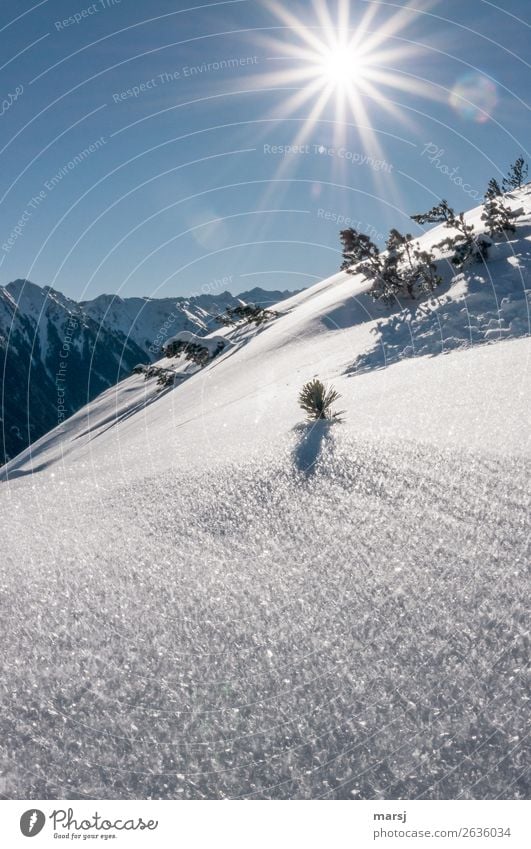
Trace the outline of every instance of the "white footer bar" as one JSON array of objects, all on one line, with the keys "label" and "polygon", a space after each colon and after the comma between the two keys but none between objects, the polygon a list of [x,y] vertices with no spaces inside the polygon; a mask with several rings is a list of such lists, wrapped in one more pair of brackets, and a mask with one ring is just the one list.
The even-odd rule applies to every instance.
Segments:
[{"label": "white footer bar", "polygon": [[527,849],[531,846],[530,831],[531,816],[530,803],[513,801],[366,801],[97,801],[9,801],[0,802],[0,845],[7,847],[91,846],[104,847],[181,847],[185,849],[302,849],[364,849],[368,847],[455,848]]}]

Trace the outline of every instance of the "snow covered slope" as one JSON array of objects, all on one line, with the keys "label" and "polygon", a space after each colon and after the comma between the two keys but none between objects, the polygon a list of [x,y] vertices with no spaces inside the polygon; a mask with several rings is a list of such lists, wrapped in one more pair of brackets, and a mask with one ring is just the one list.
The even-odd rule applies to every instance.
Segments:
[{"label": "snow covered slope", "polygon": [[132,341],[153,359],[152,348],[160,348],[161,342],[170,335],[183,330],[194,331],[202,335],[212,328],[212,318],[220,313],[228,306],[235,306],[241,301],[261,304],[265,306],[283,299],[291,294],[287,291],[268,291],[257,287],[252,290],[244,292],[236,296],[227,291],[210,294],[205,293],[185,298],[148,298],[132,297],[122,298],[116,295],[102,295],[90,301],[82,301],[79,306],[85,313],[106,328]]},{"label": "snow covered slope", "polygon": [[77,302],[49,287],[40,287],[26,280],[17,280],[0,289],[0,372],[2,379],[0,430],[0,465],[20,452],[24,448],[103,391],[128,375],[136,364],[156,360],[162,343],[170,334],[185,330],[205,335],[213,325],[213,317],[229,306],[237,306],[241,300],[265,305],[285,297],[289,292],[270,292],[257,288],[236,297],[227,291],[184,298],[122,298],[116,295],[102,295],[91,301]]},{"label": "snow covered slope", "polygon": [[[391,310],[372,302],[363,279],[341,273],[277,305],[279,318],[259,329],[224,330],[234,343],[202,370],[169,358],[158,365],[176,371],[173,388],[136,374],[108,391],[15,459],[4,469],[0,518],[10,529],[0,573],[2,621],[5,626],[1,771],[10,797],[175,798],[484,798],[525,796],[527,697],[524,678],[529,646],[526,631],[530,445],[529,410],[530,346],[527,321],[530,198],[524,189],[514,201],[527,209],[514,239],[497,247],[491,266],[472,266],[455,281],[447,266],[446,283],[433,299]],[[343,424],[306,426],[296,400],[302,384],[316,375],[342,393]],[[440,231],[422,238],[438,242]]]}]

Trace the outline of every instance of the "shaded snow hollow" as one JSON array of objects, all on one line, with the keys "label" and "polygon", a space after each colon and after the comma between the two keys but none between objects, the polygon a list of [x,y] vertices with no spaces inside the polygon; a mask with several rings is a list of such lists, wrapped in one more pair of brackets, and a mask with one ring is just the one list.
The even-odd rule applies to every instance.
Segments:
[{"label": "shaded snow hollow", "polygon": [[[527,795],[525,738],[529,705],[524,676],[529,648],[526,632],[530,448],[528,323],[529,199],[525,189],[513,201],[526,207],[515,238],[499,246],[491,267],[473,266],[423,304],[389,310],[371,302],[362,279],[340,273],[279,305],[280,318],[257,330],[220,331],[234,343],[203,370],[165,391],[139,374],[121,382],[8,465],[1,493],[0,518],[9,529],[0,570],[4,662],[1,767],[6,795],[21,798],[521,798]],[[303,382],[317,375],[341,391],[344,424],[305,425],[296,399]],[[489,324],[505,297],[509,305],[498,328]],[[180,358],[160,363],[187,376]],[[405,352],[406,331],[420,346]],[[479,334],[459,332],[464,318]],[[423,241],[442,238],[439,227]],[[381,347],[393,355],[377,359]]]}]

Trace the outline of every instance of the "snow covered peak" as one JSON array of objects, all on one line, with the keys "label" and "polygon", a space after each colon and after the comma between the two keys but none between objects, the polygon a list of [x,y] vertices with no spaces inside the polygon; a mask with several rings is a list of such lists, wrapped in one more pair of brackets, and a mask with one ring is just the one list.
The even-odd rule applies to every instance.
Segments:
[{"label": "snow covered peak", "polygon": [[40,308],[46,297],[46,290],[30,281],[23,279],[18,279],[7,284],[4,288],[20,307],[24,306],[25,309],[35,309]]}]

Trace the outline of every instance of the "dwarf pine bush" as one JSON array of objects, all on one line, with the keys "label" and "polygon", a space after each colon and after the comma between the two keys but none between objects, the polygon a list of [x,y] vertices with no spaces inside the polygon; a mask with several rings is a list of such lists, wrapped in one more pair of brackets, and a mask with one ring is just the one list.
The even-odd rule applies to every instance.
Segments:
[{"label": "dwarf pine bush", "polygon": [[264,308],[260,306],[252,304],[243,304],[236,307],[227,307],[225,312],[215,317],[216,322],[225,326],[235,326],[239,324],[253,324],[259,326],[278,317],[278,312]]},{"label": "dwarf pine bush", "polygon": [[495,178],[490,178],[485,195],[485,200],[491,200],[502,196],[503,194],[502,190],[498,182]]},{"label": "dwarf pine bush", "polygon": [[217,348],[213,353],[207,347],[198,343],[185,340],[176,339],[165,346],[163,350],[165,354],[168,358],[173,358],[182,354],[186,360],[191,361],[202,368],[210,362],[223,348],[223,344],[218,344]]},{"label": "dwarf pine bush", "polygon": [[481,220],[485,222],[486,228],[490,236],[502,235],[505,233],[514,233],[516,230],[511,209],[503,204],[499,198],[491,198],[485,200],[484,210],[481,216]]},{"label": "dwarf pine bush", "polygon": [[[359,232],[353,228],[348,228],[340,232],[340,238],[342,245],[342,251],[343,261],[340,269],[354,274],[361,270],[368,278],[372,278],[380,272],[381,268],[381,258],[378,246],[372,241],[368,235]],[[361,262],[363,262],[363,268],[354,268]]]},{"label": "dwarf pine bush", "polygon": [[447,228],[457,230],[456,235],[447,237],[434,246],[442,250],[451,249],[454,253],[450,260],[452,264],[459,267],[469,262],[485,262],[488,258],[488,251],[491,243],[483,236],[476,236],[474,232],[474,225],[466,222],[462,212],[456,214],[444,199],[426,213],[411,215],[412,220],[421,225],[428,223],[444,223]]},{"label": "dwarf pine bush", "polygon": [[306,383],[303,387],[299,395],[299,405],[306,413],[309,421],[324,420],[330,420],[341,421],[341,416],[344,411],[335,412],[331,409],[334,402],[342,396],[332,387],[327,388],[320,380],[316,378]]},{"label": "dwarf pine bush", "polygon": [[436,268],[432,255],[428,252],[421,250],[410,234],[403,236],[394,227],[390,232],[385,253],[381,254],[378,247],[366,234],[360,233],[351,227],[340,232],[340,237],[343,248],[343,262],[340,269],[352,274],[363,274],[367,280],[372,281],[371,294],[376,300],[382,300],[390,303],[397,297],[407,296],[415,300],[416,294],[433,291],[442,280],[435,272]]},{"label": "dwarf pine bush", "polygon": [[506,192],[516,189],[520,189],[527,179],[528,173],[528,166],[523,157],[520,155],[510,167],[507,175],[502,182],[503,190]]}]

